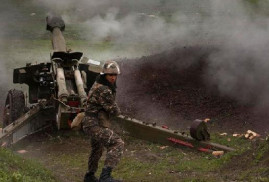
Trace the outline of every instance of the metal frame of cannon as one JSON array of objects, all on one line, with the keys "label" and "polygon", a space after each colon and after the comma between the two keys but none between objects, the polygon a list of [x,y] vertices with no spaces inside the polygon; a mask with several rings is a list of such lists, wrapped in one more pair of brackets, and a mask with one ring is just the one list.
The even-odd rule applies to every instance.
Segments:
[{"label": "metal frame of cannon", "polygon": [[[23,91],[13,89],[9,91],[5,104],[3,115],[3,129],[0,133],[0,140],[7,140],[13,143],[24,137],[49,125],[54,125],[59,129],[70,129],[70,124],[77,113],[84,111],[84,106],[88,91],[91,87],[100,71],[100,62],[90,60],[84,57],[82,52],[73,52],[67,49],[63,33],[65,29],[65,24],[60,16],[48,16],[46,19],[47,24],[46,29],[51,32],[52,51],[50,55],[50,62],[34,63],[36,64],[27,63],[25,67],[16,68],[13,72],[13,83],[24,84],[28,85],[28,91],[27,98],[23,92]],[[30,106],[26,107],[27,103],[26,98]]]}]

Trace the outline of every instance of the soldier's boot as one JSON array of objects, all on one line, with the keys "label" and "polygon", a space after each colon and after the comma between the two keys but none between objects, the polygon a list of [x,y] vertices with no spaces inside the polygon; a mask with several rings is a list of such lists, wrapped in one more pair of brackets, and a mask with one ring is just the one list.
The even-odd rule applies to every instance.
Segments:
[{"label": "soldier's boot", "polygon": [[93,172],[87,172],[84,177],[84,182],[98,182],[98,180],[95,176]]},{"label": "soldier's boot", "polygon": [[123,182],[120,180],[113,179],[112,175],[111,177],[112,168],[110,167],[105,167],[107,168],[103,168],[102,172],[99,179],[99,182]]}]

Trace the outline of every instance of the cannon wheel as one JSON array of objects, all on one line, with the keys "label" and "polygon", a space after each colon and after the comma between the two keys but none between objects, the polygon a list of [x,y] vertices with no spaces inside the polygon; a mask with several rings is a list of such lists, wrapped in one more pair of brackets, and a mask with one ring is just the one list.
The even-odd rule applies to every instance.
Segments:
[{"label": "cannon wheel", "polygon": [[10,124],[12,123],[21,116],[21,115],[25,113],[26,109],[25,102],[25,98],[23,93],[21,90],[17,90],[13,89],[14,90],[9,90],[6,100],[3,115],[3,127],[5,127]]}]

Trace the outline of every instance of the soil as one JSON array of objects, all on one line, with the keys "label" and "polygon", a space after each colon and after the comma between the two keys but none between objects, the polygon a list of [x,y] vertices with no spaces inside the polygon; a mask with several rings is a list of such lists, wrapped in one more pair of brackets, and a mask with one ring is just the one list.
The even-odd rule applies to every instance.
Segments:
[{"label": "soil", "polygon": [[159,124],[165,124],[177,129],[187,130],[194,119],[200,119],[211,118],[210,129],[214,132],[225,132],[229,133],[244,132],[250,129],[263,135],[267,134],[269,126],[267,120],[268,116],[267,111],[258,110],[254,104],[250,103],[241,103],[235,98],[231,98],[222,95],[216,87],[209,84],[205,77],[208,67],[208,57],[219,49],[212,47],[192,46],[190,47],[181,47],[159,54],[132,60],[121,60],[122,75],[120,75],[118,82],[118,101],[123,113],[132,117],[150,122],[156,122]]}]

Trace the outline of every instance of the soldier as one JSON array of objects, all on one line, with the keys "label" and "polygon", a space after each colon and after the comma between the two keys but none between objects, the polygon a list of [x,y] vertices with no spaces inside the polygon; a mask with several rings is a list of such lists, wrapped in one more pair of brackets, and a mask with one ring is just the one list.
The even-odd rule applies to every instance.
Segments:
[{"label": "soldier", "polygon": [[117,165],[120,159],[123,152],[124,144],[123,140],[110,128],[110,117],[119,115],[120,111],[115,101],[116,91],[116,82],[117,76],[121,73],[118,64],[114,61],[106,61],[103,67],[103,69],[99,76],[97,76],[96,80],[88,94],[87,107],[83,121],[83,129],[91,138],[91,144],[92,148],[88,163],[88,171],[85,175],[84,182],[97,182],[98,180],[94,175],[97,170],[98,166],[98,162],[102,155],[104,147],[107,149],[107,153],[106,158],[104,163],[104,167],[100,176],[99,182],[119,182],[119,180],[114,180],[111,176],[112,169]]}]

